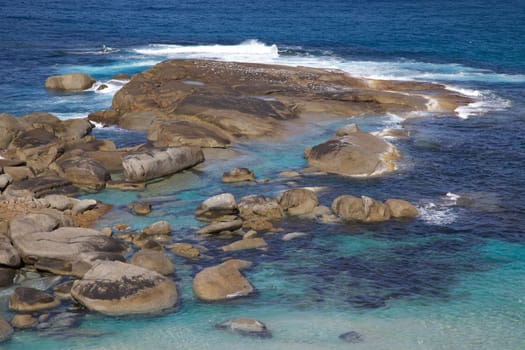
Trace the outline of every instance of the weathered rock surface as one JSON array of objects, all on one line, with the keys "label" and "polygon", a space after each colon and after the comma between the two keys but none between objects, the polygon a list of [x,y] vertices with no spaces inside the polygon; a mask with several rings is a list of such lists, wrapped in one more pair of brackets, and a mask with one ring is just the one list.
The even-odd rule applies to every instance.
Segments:
[{"label": "weathered rock surface", "polygon": [[224,193],[210,197],[202,202],[195,210],[195,215],[198,220],[210,222],[213,221],[231,221],[235,219],[239,212],[239,210],[235,199],[233,195],[229,193]]},{"label": "weathered rock surface", "polygon": [[105,186],[107,181],[111,178],[109,173],[100,162],[94,159],[82,157],[83,156],[75,156],[59,161],[58,163],[63,173],[63,177],[79,187],[84,187],[89,189],[98,190],[103,189]]},{"label": "weathered rock surface", "polygon": [[416,217],[419,213],[416,207],[415,207],[410,203],[406,201],[398,199],[389,199],[385,201],[385,204],[389,209],[392,217],[397,218],[411,218]]},{"label": "weathered rock surface", "polygon": [[[402,113],[418,110],[427,110],[428,96],[432,96],[436,103],[432,109],[452,112],[459,104],[471,102],[466,98],[445,89],[443,85],[413,82],[395,82],[353,78],[341,71],[244,63],[191,60],[169,60],[161,63],[135,76],[113,97],[113,113],[107,113],[106,122],[122,125],[127,118],[119,119],[131,112],[145,112],[155,114],[155,119],[148,131],[148,138],[159,145],[196,145],[204,147],[222,147],[239,139],[274,136],[283,130],[281,121],[295,118],[300,114],[358,115],[389,112]],[[104,115],[92,116],[100,120]]]},{"label": "weathered rock surface", "polygon": [[7,287],[12,285],[15,277],[16,275],[16,270],[11,268],[4,268],[0,267],[0,288]]},{"label": "weathered rock surface", "polygon": [[173,265],[169,259],[164,255],[163,251],[160,251],[152,249],[141,249],[132,256],[131,260],[131,264],[145,268],[156,272],[162,275],[168,275],[173,273],[174,269]]},{"label": "weathered rock surface", "polygon": [[216,324],[215,328],[223,330],[228,330],[242,335],[258,337],[265,338],[269,338],[272,336],[270,331],[267,328],[265,324],[257,320],[246,318],[241,318],[239,317]]},{"label": "weathered rock surface", "polygon": [[336,137],[313,147],[305,149],[305,156],[309,165],[326,172],[355,177],[363,177],[378,176],[396,169],[395,162],[399,157],[398,153],[394,146],[386,141],[380,138],[367,133],[357,131],[341,137]]},{"label": "weathered rock surface", "polygon": [[255,181],[255,177],[253,171],[246,168],[235,168],[231,170],[222,174],[222,182],[225,183],[230,183],[243,182],[247,181],[249,182],[253,182]]},{"label": "weathered rock surface", "polygon": [[204,156],[201,149],[197,147],[173,147],[164,149],[152,149],[145,151],[139,151],[130,153],[122,157],[122,163],[124,170],[124,174],[127,181],[138,182],[145,181],[160,177],[167,176],[194,166],[204,161]]},{"label": "weathered rock surface", "polygon": [[238,204],[239,212],[240,216],[245,220],[248,220],[256,218],[264,218],[270,220],[277,220],[283,217],[283,212],[282,208],[279,204],[276,199],[271,198],[260,195],[249,195],[242,198],[241,199]]},{"label": "weathered rock surface", "polygon": [[43,310],[53,308],[59,305],[61,303],[55,298],[50,294],[40,290],[32,288],[24,287],[17,287],[14,291],[9,300],[9,308],[12,310],[22,312],[31,312]]},{"label": "weathered rock surface", "polygon": [[9,145],[15,138],[24,128],[19,122],[16,117],[12,116],[8,114],[0,113],[0,149],[7,149]]},{"label": "weathered rock surface", "polygon": [[96,82],[93,78],[86,74],[80,73],[72,73],[68,74],[48,77],[45,82],[45,86],[47,89],[62,90],[69,91],[84,90],[89,88]]},{"label": "weathered rock surface", "polygon": [[251,265],[248,261],[233,259],[225,262],[219,265],[206,268],[201,271],[194,277],[193,284],[193,290],[196,297],[205,301],[214,301],[225,300],[248,295],[254,291],[253,287],[245,277],[241,274],[240,270]]},{"label": "weathered rock surface", "polygon": [[279,196],[278,200],[280,205],[286,214],[293,216],[298,216],[310,214],[316,208],[318,204],[318,200],[316,195],[312,190],[297,188],[299,189],[291,189],[286,191]]},{"label": "weathered rock surface", "polygon": [[333,212],[344,220],[350,221],[365,222],[371,223],[374,222],[379,222],[389,220],[391,216],[389,208],[384,204],[369,197],[363,196],[360,198],[349,195],[338,196],[333,202],[332,207]]},{"label": "weathered rock surface", "polygon": [[75,281],[71,290],[72,297],[89,309],[111,316],[133,314],[155,313],[172,307],[177,303],[178,295],[176,285],[170,280],[156,272],[126,263],[104,261],[96,264],[84,275],[83,279]]},{"label": "weathered rock surface", "polygon": [[97,259],[117,259],[122,257],[121,255],[127,248],[124,243],[107,236],[100,232],[92,229],[69,227],[62,227],[50,232],[33,232],[18,236],[12,238],[13,244],[20,254],[25,263],[33,263],[43,259],[54,259],[60,261],[74,263],[81,262],[90,265]]},{"label": "weathered rock surface", "polygon": [[256,238],[247,238],[239,240],[225,246],[221,247],[222,250],[226,252],[227,251],[232,251],[252,249],[262,249],[267,247],[267,245],[266,241],[262,238],[254,237]]}]

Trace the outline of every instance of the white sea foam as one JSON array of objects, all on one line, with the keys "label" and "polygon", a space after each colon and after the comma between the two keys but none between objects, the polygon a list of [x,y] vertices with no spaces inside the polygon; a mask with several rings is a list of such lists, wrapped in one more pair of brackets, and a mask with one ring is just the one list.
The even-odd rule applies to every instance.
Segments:
[{"label": "white sea foam", "polygon": [[[121,89],[128,81],[129,80],[119,80],[111,79],[107,81],[98,81],[90,88],[85,91],[93,91],[96,93],[109,94],[113,95]],[[104,88],[99,90],[99,88],[103,85],[107,86]]]},{"label": "white sea foam", "polygon": [[420,218],[429,224],[440,226],[444,226],[452,224],[457,218],[457,214],[455,213],[453,208],[443,205],[437,204],[432,202],[428,202],[418,206],[419,214]]}]

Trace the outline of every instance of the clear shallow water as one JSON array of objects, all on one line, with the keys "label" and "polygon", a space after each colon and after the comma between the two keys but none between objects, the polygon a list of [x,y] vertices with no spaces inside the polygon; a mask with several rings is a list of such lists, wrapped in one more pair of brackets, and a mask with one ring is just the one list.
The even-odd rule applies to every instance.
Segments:
[{"label": "clear shallow water", "polygon": [[[524,172],[525,156],[525,90],[525,23],[523,2],[465,2],[351,1],[230,2],[222,4],[205,1],[174,3],[157,0],[144,5],[136,1],[112,2],[89,1],[65,3],[49,1],[5,5],[0,15],[1,111],[19,115],[34,111],[49,111],[63,118],[78,117],[110,106],[112,95],[121,83],[109,80],[116,73],[133,74],[167,58],[202,58],[335,68],[361,76],[439,81],[479,99],[478,103],[458,113],[463,117],[428,117],[402,122],[412,135],[408,141],[393,141],[405,156],[397,172],[381,179],[352,180],[336,176],[306,176],[296,179],[278,179],[278,172],[303,168],[302,150],[327,138],[340,126],[352,121],[368,132],[402,124],[396,116],[380,116],[311,123],[299,127],[300,133],[282,142],[256,142],[232,147],[242,154],[233,160],[212,162],[148,187],[144,192],[105,191],[91,196],[115,205],[115,209],[96,225],[101,227],[124,221],[137,230],[160,218],[171,221],[174,241],[198,242],[209,250],[197,264],[170,255],[176,267],[175,277],[181,296],[179,310],[159,317],[114,319],[91,314],[82,318],[77,331],[89,332],[90,337],[44,337],[35,332],[18,332],[5,349],[138,349],[155,348],[214,349],[222,348],[331,349],[525,349],[525,234]],[[266,237],[271,248],[266,252],[218,253],[227,240],[201,240],[194,232],[199,225],[192,212],[201,200],[227,190],[238,198],[255,192],[273,196],[289,187],[320,186],[319,201],[327,206],[339,194],[367,195],[382,200],[394,196],[415,202],[423,213],[415,221],[368,225],[325,225],[297,220],[282,221],[285,232],[302,231],[310,234],[309,238],[282,243],[280,234]],[[191,290],[191,277],[201,268],[218,262],[225,256],[243,257],[256,263],[246,274],[258,291],[255,296],[227,303],[207,304],[194,300]],[[49,94],[42,88],[46,76],[73,71],[87,72],[113,88],[105,92],[87,91],[81,94]],[[214,330],[213,324],[235,316],[255,317],[266,323],[275,336],[271,339],[250,339]],[[270,184],[230,185],[220,184],[221,173],[235,166],[253,167],[258,178],[270,178]],[[143,140],[143,135],[116,129],[96,129],[96,137],[110,137],[123,146]],[[125,205],[139,198],[152,201],[154,212],[147,218],[132,217]],[[365,342],[348,345],[336,337],[349,329],[362,333]],[[37,282],[42,288],[50,284],[46,280]],[[461,195],[459,201],[447,193]]]}]

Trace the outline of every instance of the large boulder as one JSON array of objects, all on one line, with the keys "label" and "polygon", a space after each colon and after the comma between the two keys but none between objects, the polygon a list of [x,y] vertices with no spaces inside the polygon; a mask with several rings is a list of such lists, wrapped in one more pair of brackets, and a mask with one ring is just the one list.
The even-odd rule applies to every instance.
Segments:
[{"label": "large boulder", "polygon": [[384,204],[369,197],[363,196],[360,198],[349,195],[338,196],[333,202],[332,207],[333,212],[344,220],[349,221],[364,222],[368,223],[385,221],[390,219],[391,216],[389,208]]},{"label": "large boulder", "polygon": [[313,147],[305,149],[305,156],[309,165],[326,172],[355,177],[366,177],[382,175],[387,172],[395,170],[395,161],[399,156],[394,146],[386,141],[380,138],[364,132],[356,131],[340,137],[336,137]]},{"label": "large boulder", "polygon": [[64,178],[70,181],[77,186],[93,190],[99,190],[104,188],[108,180],[110,180],[110,174],[99,161],[81,156],[73,156],[58,162]]},{"label": "large boulder", "polygon": [[277,220],[282,218],[284,216],[282,207],[279,204],[276,199],[271,198],[260,195],[249,195],[240,199],[238,205],[240,216],[245,220],[260,218],[271,220]]},{"label": "large boulder", "polygon": [[9,308],[12,310],[22,312],[33,312],[53,308],[60,304],[59,300],[52,295],[43,291],[37,289],[26,287],[17,287],[14,291],[9,300]]},{"label": "large boulder", "polygon": [[197,147],[172,147],[174,148],[156,149],[152,149],[145,151],[139,151],[130,153],[122,157],[122,163],[126,180],[130,181],[141,182],[175,173],[194,166],[204,161],[204,156],[202,150]]},{"label": "large boulder", "polygon": [[90,310],[113,316],[122,315],[155,313],[172,307],[177,303],[178,295],[176,285],[169,279],[153,271],[137,266],[120,262],[102,261],[93,266],[84,276],[81,280],[75,281],[71,290],[72,297]]},{"label": "large boulder", "polygon": [[86,74],[80,73],[73,73],[61,75],[48,77],[45,82],[45,87],[48,89],[70,91],[84,90],[90,88],[96,82],[93,78]]},{"label": "large boulder", "polygon": [[398,199],[389,199],[385,201],[385,204],[389,209],[392,217],[397,218],[412,218],[418,216],[419,212],[417,208],[407,201]]},{"label": "large boulder", "polygon": [[74,140],[78,140],[90,133],[94,126],[89,122],[87,118],[76,118],[62,121],[59,125],[54,131],[56,136],[61,139],[70,141]]},{"label": "large boulder", "polygon": [[145,268],[156,272],[163,275],[168,275],[173,273],[174,269],[173,265],[169,259],[164,255],[163,251],[156,250],[152,249],[141,249],[132,256],[131,260],[131,264]]},{"label": "large boulder", "polygon": [[300,188],[296,189],[291,189],[286,191],[279,196],[278,200],[280,205],[283,209],[285,213],[291,216],[298,216],[310,214],[316,208],[318,204],[318,200],[316,194],[312,191],[308,189],[303,189]]},{"label": "large boulder", "polygon": [[[62,227],[50,232],[38,232],[28,233],[24,235],[12,237],[14,246],[19,252],[24,262],[29,263],[34,263],[41,260],[46,261],[49,259],[75,264],[80,264],[90,266],[98,259],[109,259],[113,260],[120,259],[127,248],[125,244],[110,237],[99,231],[85,228],[67,227]],[[73,265],[70,269],[74,269]]]},{"label": "large boulder", "polygon": [[193,289],[195,296],[199,299],[206,301],[214,301],[225,300],[248,295],[254,291],[253,287],[245,277],[241,274],[240,270],[250,266],[250,262],[242,260],[232,259],[218,265],[206,268],[201,271],[194,277],[193,284]]},{"label": "large boulder", "polygon": [[235,199],[233,195],[229,193],[223,193],[211,197],[202,202],[195,210],[195,215],[198,220],[210,222],[213,221],[233,221],[239,213],[238,207]]}]

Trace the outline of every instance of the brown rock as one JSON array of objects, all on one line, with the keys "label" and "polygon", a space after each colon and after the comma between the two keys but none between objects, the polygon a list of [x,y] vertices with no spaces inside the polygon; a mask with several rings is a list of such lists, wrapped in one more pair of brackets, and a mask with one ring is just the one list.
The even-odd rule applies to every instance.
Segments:
[{"label": "brown rock", "polygon": [[249,282],[239,271],[251,265],[251,263],[246,261],[234,259],[225,262],[219,265],[206,268],[199,272],[195,277],[193,281],[193,289],[195,296],[199,299],[206,301],[212,301],[225,300],[248,295],[254,291],[253,287]]},{"label": "brown rock", "polygon": [[231,170],[222,174],[222,182],[225,183],[230,183],[243,182],[247,181],[249,182],[253,182],[256,180],[255,179],[253,171],[246,168],[235,168]]},{"label": "brown rock", "polygon": [[265,240],[261,238],[255,238],[241,239],[225,246],[221,247],[222,250],[226,252],[227,251],[232,251],[252,249],[257,249],[266,248],[267,244]]},{"label": "brown rock", "polygon": [[7,149],[12,140],[14,140],[19,133],[24,130],[24,126],[20,124],[17,118],[8,114],[0,113],[0,149]]},{"label": "brown rock", "polygon": [[387,172],[395,170],[395,162],[399,156],[394,146],[380,138],[367,133],[356,131],[345,136],[333,138],[310,149],[305,149],[305,156],[309,165],[326,172],[355,177],[366,177],[382,175]]},{"label": "brown rock", "polygon": [[11,320],[11,325],[16,328],[21,329],[25,329],[32,328],[38,321],[36,318],[29,314],[16,314]]},{"label": "brown rock", "polygon": [[15,269],[7,268],[0,268],[0,288],[8,287],[12,285],[15,277],[16,275],[16,271]]},{"label": "brown rock", "polygon": [[410,203],[406,201],[398,199],[389,199],[384,203],[389,209],[392,217],[397,218],[411,218],[416,217],[419,213],[416,207],[415,207]]},{"label": "brown rock", "polygon": [[384,204],[369,197],[363,196],[360,198],[348,195],[343,195],[335,199],[332,204],[332,208],[333,212],[344,220],[362,222],[379,222],[389,220],[391,216],[389,208]]},{"label": "brown rock", "polygon": [[73,285],[74,281],[75,280],[71,280],[62,283],[54,287],[53,290],[55,296],[61,299],[71,299],[71,289]]},{"label": "brown rock", "polygon": [[243,221],[239,219],[238,220],[223,222],[215,222],[203,227],[199,228],[197,232],[204,235],[211,234],[218,234],[225,231],[231,232],[235,231],[239,229],[243,226]]},{"label": "brown rock", "polygon": [[231,221],[236,218],[237,214],[239,213],[238,209],[237,204],[233,195],[229,193],[224,193],[209,198],[204,201],[197,207],[195,211],[195,215],[198,220],[205,221]]},{"label": "brown rock", "polygon": [[170,248],[174,254],[187,258],[194,259],[198,258],[200,255],[200,251],[191,244],[187,243],[176,243],[172,245],[171,244]]},{"label": "brown rock", "polygon": [[162,251],[155,250],[149,249],[141,249],[132,256],[131,260],[131,264],[145,268],[156,272],[163,275],[168,275],[173,273],[174,269],[173,265],[170,260],[166,257]]},{"label": "brown rock", "polygon": [[141,201],[128,205],[134,214],[139,215],[146,215],[150,213],[151,211],[151,204],[147,202]]},{"label": "brown rock", "polygon": [[19,267],[21,260],[17,250],[13,247],[9,238],[5,236],[0,236],[0,265],[11,267]]},{"label": "brown rock", "polygon": [[84,90],[89,88],[96,82],[93,78],[88,75],[80,73],[71,73],[73,74],[68,74],[56,76],[52,76],[47,78],[44,86],[48,89],[60,90],[73,91]]},{"label": "brown rock", "polygon": [[285,191],[278,199],[280,205],[287,214],[291,216],[299,216],[304,215],[311,214],[314,209],[318,204],[318,200],[316,195],[312,190],[298,188]]},{"label": "brown rock", "polygon": [[158,221],[144,228],[142,232],[147,235],[166,235],[170,234],[171,230],[171,228],[169,222],[165,221]]},{"label": "brown rock", "polygon": [[3,342],[9,340],[14,331],[10,324],[2,317],[0,315],[0,342]]},{"label": "brown rock", "polygon": [[173,307],[177,303],[178,295],[176,285],[169,279],[153,271],[137,266],[120,262],[103,261],[96,264],[84,275],[83,279],[75,281],[71,290],[73,298],[89,309],[111,316],[154,313]]},{"label": "brown rock", "polygon": [[94,159],[87,158],[80,156],[74,156],[60,161],[58,163],[63,173],[63,177],[77,186],[94,190],[99,190],[104,188],[106,184],[106,181],[110,180],[110,173],[105,169],[101,163]]},{"label": "brown rock", "polygon": [[61,303],[50,294],[37,289],[25,287],[17,287],[14,291],[10,298],[9,303],[9,308],[12,310],[22,312],[31,312],[43,310],[53,308],[59,305]]},{"label": "brown rock", "polygon": [[270,220],[277,220],[283,217],[283,211],[277,200],[267,197],[260,195],[249,195],[242,198],[241,199],[238,204],[240,216],[245,220],[257,218],[264,218]]}]

